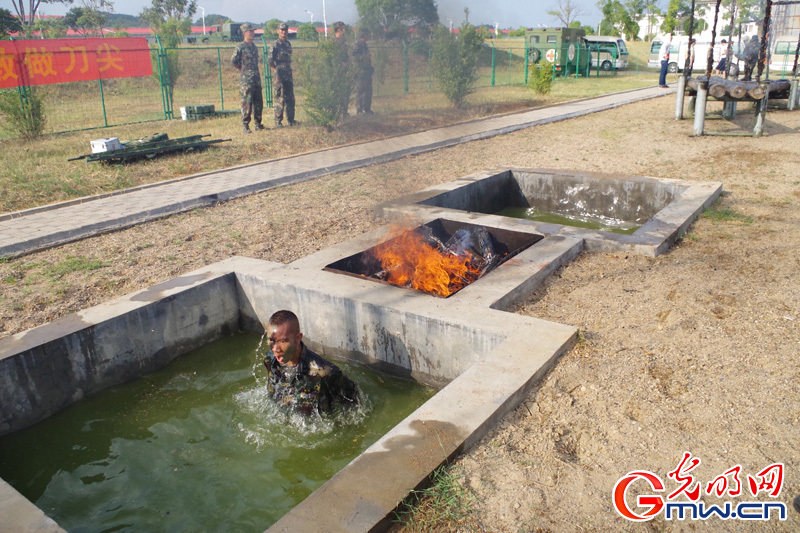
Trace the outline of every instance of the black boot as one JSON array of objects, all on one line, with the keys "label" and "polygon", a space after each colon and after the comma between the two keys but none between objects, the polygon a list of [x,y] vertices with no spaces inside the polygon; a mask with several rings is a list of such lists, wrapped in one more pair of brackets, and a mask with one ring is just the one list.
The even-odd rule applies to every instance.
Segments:
[{"label": "black boot", "polygon": [[243,131],[245,134],[249,134],[252,133],[250,129],[248,124],[243,124]]},{"label": "black boot", "polygon": [[258,131],[265,130],[265,128],[261,123],[257,123],[255,126],[255,130]]}]

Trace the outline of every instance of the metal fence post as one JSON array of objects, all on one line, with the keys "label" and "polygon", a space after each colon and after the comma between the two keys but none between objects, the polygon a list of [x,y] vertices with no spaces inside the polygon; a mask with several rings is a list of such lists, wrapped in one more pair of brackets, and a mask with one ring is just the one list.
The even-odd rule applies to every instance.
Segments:
[{"label": "metal fence post", "polygon": [[264,48],[263,56],[264,72],[265,103],[266,107],[273,107],[272,86],[272,80],[271,69],[269,65],[269,48],[262,33],[261,37]]},{"label": "metal fence post", "polygon": [[494,44],[494,42],[492,42],[491,67],[491,81],[490,86],[494,87],[495,85],[495,54],[496,50]]},{"label": "metal fence post", "polygon": [[405,40],[403,40],[403,62],[404,84],[404,93],[407,94],[409,93],[409,89],[408,82],[409,84],[408,75],[408,51],[407,46]]},{"label": "metal fence post", "polygon": [[104,99],[104,94],[103,87],[102,78],[98,78],[99,86],[100,90],[101,102],[102,112],[103,110],[104,127],[108,127],[108,124],[106,111]]},{"label": "metal fence post", "polygon": [[524,68],[524,84],[527,85],[528,83],[529,57],[529,50],[527,41],[525,41]]},{"label": "metal fence post", "polygon": [[218,46],[216,49],[217,54],[218,66],[218,75],[220,95],[220,102],[221,110],[224,111],[224,97],[222,81],[221,68],[221,62],[220,49]]}]

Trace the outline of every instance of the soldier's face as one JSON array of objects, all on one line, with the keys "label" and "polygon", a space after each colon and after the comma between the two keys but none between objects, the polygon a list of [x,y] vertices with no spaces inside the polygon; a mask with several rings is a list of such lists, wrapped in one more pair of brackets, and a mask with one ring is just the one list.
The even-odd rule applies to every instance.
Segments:
[{"label": "soldier's face", "polygon": [[291,366],[296,365],[299,360],[302,336],[297,325],[289,322],[280,325],[268,324],[268,340],[273,353],[279,364]]},{"label": "soldier's face", "polygon": [[244,32],[244,38],[245,42],[252,42],[254,39],[255,34],[255,30],[248,30]]},{"label": "soldier's face", "polygon": [[278,31],[278,35],[281,40],[286,40],[288,36],[288,29],[279,29]]}]

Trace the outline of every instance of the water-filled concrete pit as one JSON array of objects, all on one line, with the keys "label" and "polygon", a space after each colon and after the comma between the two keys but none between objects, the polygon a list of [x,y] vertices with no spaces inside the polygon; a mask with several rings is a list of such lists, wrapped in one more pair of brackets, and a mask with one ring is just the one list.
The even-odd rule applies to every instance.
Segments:
[{"label": "water-filled concrete pit", "polygon": [[[719,193],[721,186],[648,178],[633,180],[633,189],[650,187],[662,200],[649,205],[654,212],[633,235],[614,235],[506,218],[480,212],[497,206],[476,208],[475,198],[491,197],[486,187],[508,189],[510,180],[522,185],[531,175],[543,182],[558,181],[554,171],[507,169],[473,175],[380,208],[387,217],[414,215],[427,222],[436,218],[529,234],[536,243],[445,300],[325,269],[325,267],[368,249],[388,236],[386,226],[287,265],[236,257],[8,338],[0,340],[0,435],[29,426],[91,393],[165,365],[178,356],[235,331],[262,332],[270,314],[281,307],[296,311],[309,346],[327,356],[340,357],[441,388],[439,392],[270,528],[275,531],[305,530],[358,531],[384,527],[397,505],[439,465],[476,442],[507,412],[516,407],[532,386],[570,345],[576,334],[575,328],[506,312],[533,291],[554,270],[573,259],[582,250],[622,247],[650,255],[660,254]],[[0,485],[0,516],[17,531],[61,531],[58,525],[3,481]]]}]

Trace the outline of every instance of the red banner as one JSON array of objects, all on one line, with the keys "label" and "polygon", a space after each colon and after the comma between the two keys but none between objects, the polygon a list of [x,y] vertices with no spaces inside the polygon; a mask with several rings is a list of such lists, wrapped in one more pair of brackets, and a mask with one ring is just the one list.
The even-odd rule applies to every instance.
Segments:
[{"label": "red banner", "polygon": [[36,40],[0,41],[0,88],[5,88],[126,77],[147,76],[152,74],[152,65],[150,51],[146,39],[142,37],[129,38],[48,39]]}]

